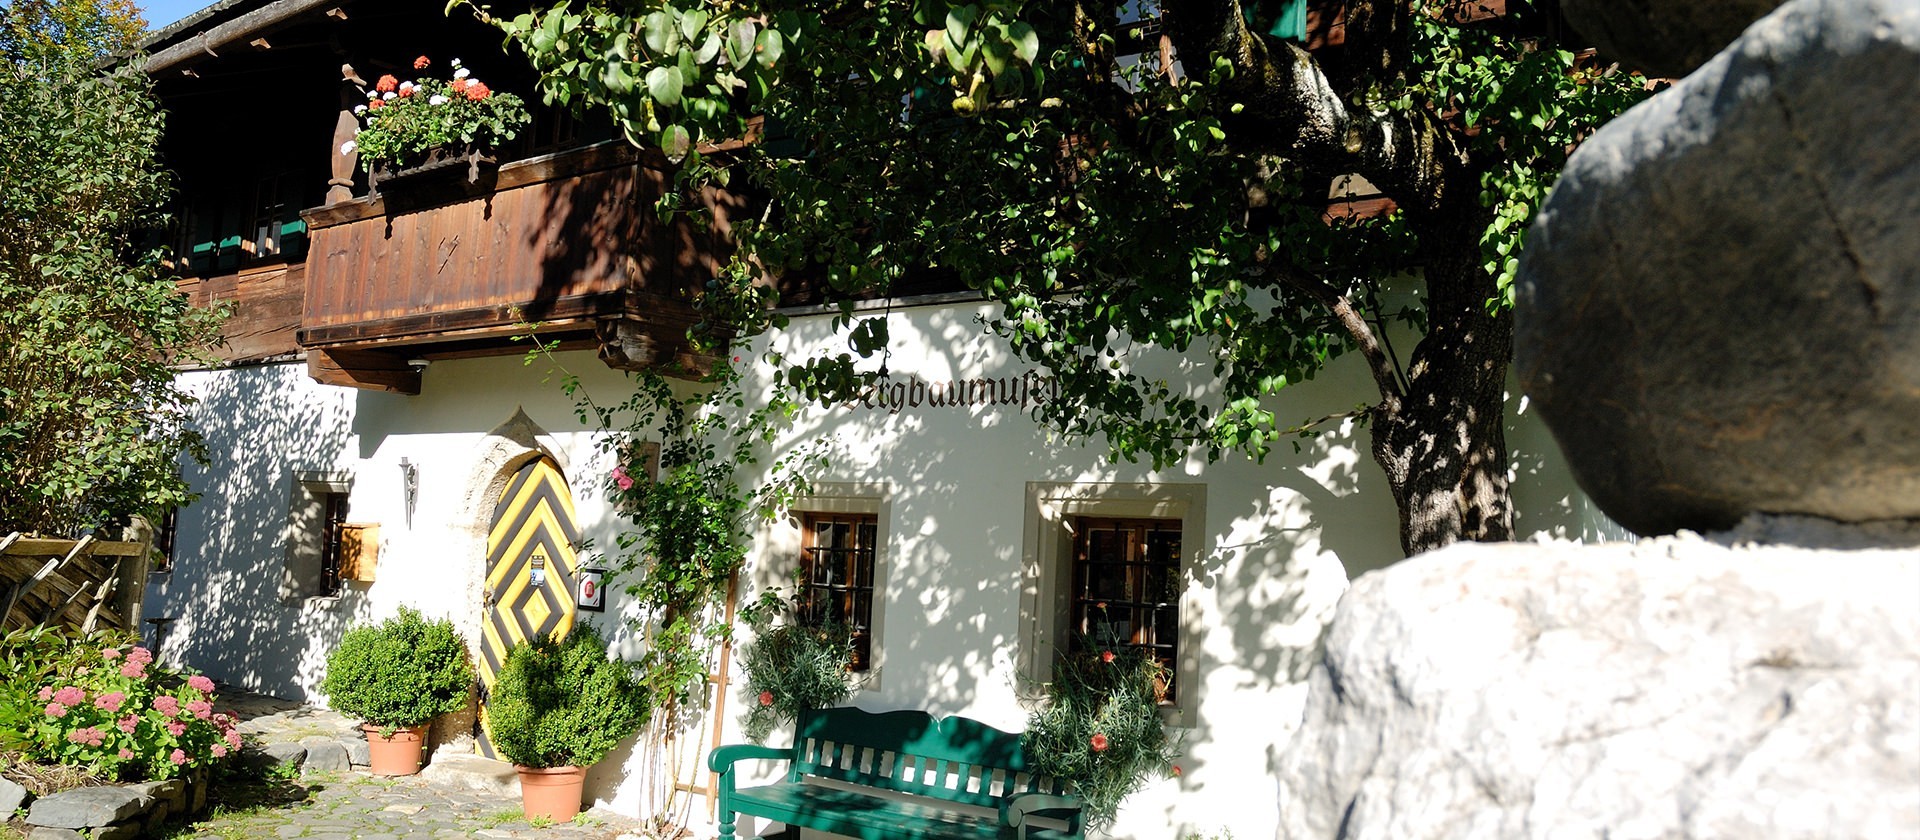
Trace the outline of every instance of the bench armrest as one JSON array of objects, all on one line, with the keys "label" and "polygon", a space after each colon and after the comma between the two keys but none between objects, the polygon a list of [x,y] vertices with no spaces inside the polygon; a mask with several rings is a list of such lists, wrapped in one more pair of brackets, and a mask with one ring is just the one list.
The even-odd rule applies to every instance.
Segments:
[{"label": "bench armrest", "polygon": [[708,765],[713,772],[727,774],[731,772],[731,766],[738,761],[752,759],[788,759],[792,753],[789,749],[752,745],[726,745],[715,748],[710,754]]},{"label": "bench armrest", "polygon": [[1026,838],[1030,816],[1041,816],[1066,820],[1071,836],[1082,836],[1084,824],[1084,806],[1082,800],[1074,796],[1063,796],[1035,793],[1024,793],[1003,800],[1000,806],[1000,820],[1002,825],[1014,829],[1015,838]]}]

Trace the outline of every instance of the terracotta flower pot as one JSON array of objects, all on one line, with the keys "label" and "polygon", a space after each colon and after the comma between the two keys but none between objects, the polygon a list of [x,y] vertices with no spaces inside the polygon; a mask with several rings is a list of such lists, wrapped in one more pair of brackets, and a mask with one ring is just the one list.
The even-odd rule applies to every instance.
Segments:
[{"label": "terracotta flower pot", "polygon": [[362,728],[367,738],[370,756],[369,761],[371,774],[381,776],[401,776],[418,774],[422,764],[423,746],[429,725],[396,728],[391,737],[383,737],[381,733],[382,727],[364,723]]},{"label": "terracotta flower pot", "polygon": [[523,810],[527,819],[544,818],[557,823],[571,822],[581,809],[586,768],[569,766],[549,768],[537,768],[515,765],[522,788]]}]

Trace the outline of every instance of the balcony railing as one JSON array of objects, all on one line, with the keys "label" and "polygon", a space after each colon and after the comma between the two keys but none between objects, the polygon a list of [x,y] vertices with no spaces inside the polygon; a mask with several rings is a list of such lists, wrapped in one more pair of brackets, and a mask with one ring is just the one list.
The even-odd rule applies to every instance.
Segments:
[{"label": "balcony railing", "polygon": [[617,142],[505,164],[483,184],[420,185],[305,211],[309,240],[299,345],[308,352],[311,373],[322,382],[412,393],[419,388],[408,359],[525,351],[509,339],[532,331],[574,347],[597,347],[608,364],[625,369],[701,370],[705,361],[685,336],[698,319],[692,296],[712,274],[731,214],[742,204],[737,196],[716,193],[707,200],[715,224],[700,230],[688,220],[664,225],[650,210],[673,179],[666,160]]}]

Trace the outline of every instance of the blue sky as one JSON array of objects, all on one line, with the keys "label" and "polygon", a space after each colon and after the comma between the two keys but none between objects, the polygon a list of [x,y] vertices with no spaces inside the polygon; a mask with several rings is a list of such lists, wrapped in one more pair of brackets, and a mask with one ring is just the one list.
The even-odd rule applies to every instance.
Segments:
[{"label": "blue sky", "polygon": [[211,4],[217,0],[145,0],[139,4],[150,27],[154,29],[159,29]]}]

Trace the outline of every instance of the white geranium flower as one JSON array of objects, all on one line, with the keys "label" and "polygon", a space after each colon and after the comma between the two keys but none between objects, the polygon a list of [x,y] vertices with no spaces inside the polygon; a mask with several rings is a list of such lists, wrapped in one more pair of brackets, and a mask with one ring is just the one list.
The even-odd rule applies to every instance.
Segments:
[{"label": "white geranium flower", "polygon": [[377,99],[381,97],[381,93],[376,90],[367,90],[367,96],[369,100]]},{"label": "white geranium flower", "polygon": [[445,95],[434,95],[429,98],[429,104],[437,106],[446,104],[450,101]]},{"label": "white geranium flower", "polygon": [[357,105],[353,110],[356,115],[364,115],[368,109],[366,105]]},{"label": "white geranium flower", "polygon": [[416,85],[411,81],[404,81],[399,84],[398,88],[403,91],[415,89]]},{"label": "white geranium flower", "polygon": [[472,73],[466,68],[460,68],[455,71],[453,75],[454,79],[467,79]]},{"label": "white geranium flower", "polygon": [[397,93],[393,92],[387,92],[381,97],[386,101],[391,101],[397,98]]},{"label": "white geranium flower", "polygon": [[455,68],[459,68],[462,66],[462,62],[460,58],[455,58],[451,60],[450,65]]},{"label": "white geranium flower", "polygon": [[342,144],[340,148],[340,154],[345,155],[351,155],[357,148],[357,142],[350,140]]}]

